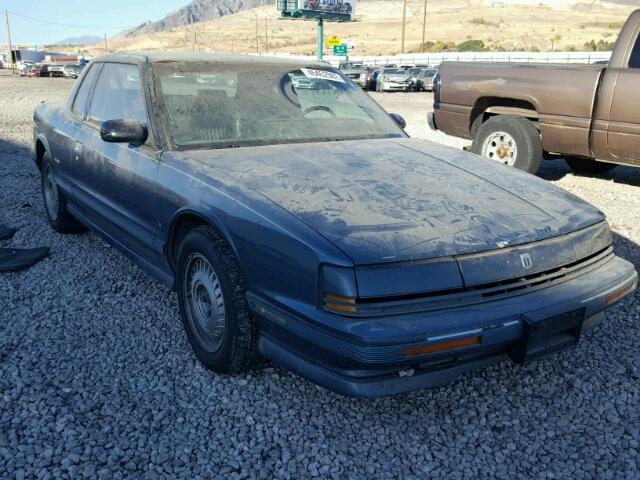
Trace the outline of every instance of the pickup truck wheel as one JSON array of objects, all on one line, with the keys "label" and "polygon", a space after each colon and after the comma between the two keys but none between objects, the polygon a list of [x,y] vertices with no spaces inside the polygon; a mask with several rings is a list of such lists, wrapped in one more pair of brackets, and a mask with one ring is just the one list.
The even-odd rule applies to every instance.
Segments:
[{"label": "pickup truck wheel", "polygon": [[486,121],[475,131],[472,148],[474,153],[509,166],[535,174],[540,167],[543,156],[542,144],[538,130],[530,121],[523,117],[507,116],[495,116]]},{"label": "pickup truck wheel", "polygon": [[207,368],[219,373],[239,373],[249,368],[255,358],[257,349],[257,329],[246,299],[246,291],[237,260],[224,238],[211,226],[201,226],[194,229],[186,235],[180,246],[177,261],[177,284],[180,314],[190,344],[196,356]]},{"label": "pickup truck wheel", "polygon": [[600,174],[605,173],[613,169],[618,165],[609,163],[596,161],[592,159],[576,157],[566,157],[565,161],[574,172],[581,174]]},{"label": "pickup truck wheel", "polygon": [[45,151],[41,165],[41,182],[46,215],[50,224],[55,231],[62,234],[73,233],[78,233],[84,230],[84,227],[68,212],[66,207],[67,201],[65,196],[58,186],[55,171],[52,164],[50,154]]}]

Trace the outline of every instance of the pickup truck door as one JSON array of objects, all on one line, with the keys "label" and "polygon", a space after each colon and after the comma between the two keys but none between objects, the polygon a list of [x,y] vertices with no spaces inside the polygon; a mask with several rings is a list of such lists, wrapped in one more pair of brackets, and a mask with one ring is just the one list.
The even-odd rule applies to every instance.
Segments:
[{"label": "pickup truck door", "polygon": [[155,189],[161,151],[155,149],[151,141],[143,145],[104,142],[100,136],[100,126],[104,120],[134,119],[148,125],[143,89],[138,65],[117,63],[105,63],[96,82],[86,120],[78,130],[76,151],[79,181],[75,192],[84,217],[119,245],[150,263],[154,263],[160,258],[161,252],[153,246],[159,230],[155,210]]},{"label": "pickup truck door", "polygon": [[[623,163],[634,165],[640,165],[640,36],[631,53],[627,67],[618,69],[617,76],[611,99],[608,130],[607,135],[607,149],[611,159]],[[607,72],[608,75],[614,72]]]}]

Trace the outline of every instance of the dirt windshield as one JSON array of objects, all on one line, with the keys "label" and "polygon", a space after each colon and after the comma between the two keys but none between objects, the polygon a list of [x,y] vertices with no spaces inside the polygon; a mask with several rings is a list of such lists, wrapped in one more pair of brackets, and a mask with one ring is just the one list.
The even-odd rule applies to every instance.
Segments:
[{"label": "dirt windshield", "polygon": [[209,148],[223,148],[290,143],[396,137],[405,136],[392,119],[358,87],[353,84],[337,70],[330,68],[293,68],[287,65],[275,65],[260,63],[168,62],[154,64],[154,75],[163,119],[172,144],[176,149]]}]

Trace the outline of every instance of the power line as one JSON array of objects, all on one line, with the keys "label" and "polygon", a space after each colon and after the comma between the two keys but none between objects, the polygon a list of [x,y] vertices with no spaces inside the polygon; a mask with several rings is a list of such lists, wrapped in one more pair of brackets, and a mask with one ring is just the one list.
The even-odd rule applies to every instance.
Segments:
[{"label": "power line", "polygon": [[11,15],[37,22],[49,25],[53,25],[65,27],[70,28],[78,28],[96,30],[123,30],[131,28],[131,25],[127,26],[115,26],[111,27],[101,26],[92,26],[62,23],[49,20],[40,19],[10,11]]}]

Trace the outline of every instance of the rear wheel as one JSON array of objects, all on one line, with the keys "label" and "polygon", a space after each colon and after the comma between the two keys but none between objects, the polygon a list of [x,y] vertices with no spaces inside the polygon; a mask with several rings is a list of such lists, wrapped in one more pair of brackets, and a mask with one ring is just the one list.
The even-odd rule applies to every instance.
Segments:
[{"label": "rear wheel", "polygon": [[609,163],[596,161],[592,159],[576,157],[566,157],[565,161],[574,172],[581,174],[600,174],[605,173],[613,169],[618,165]]},{"label": "rear wheel", "polygon": [[67,210],[67,200],[57,183],[56,173],[53,167],[49,153],[45,151],[41,165],[41,172],[42,190],[46,213],[49,223],[56,232],[64,234],[82,232],[84,228]]},{"label": "rear wheel", "polygon": [[224,238],[211,226],[200,226],[188,233],[181,244],[177,261],[177,286],[181,319],[191,346],[196,356],[207,368],[220,373],[239,373],[250,367],[256,355],[257,347],[257,329],[246,300],[246,291],[237,260]]},{"label": "rear wheel", "polygon": [[475,130],[472,148],[474,153],[506,165],[535,174],[540,167],[543,156],[542,144],[539,133],[535,125],[525,118],[512,116],[495,116],[486,121]]}]

